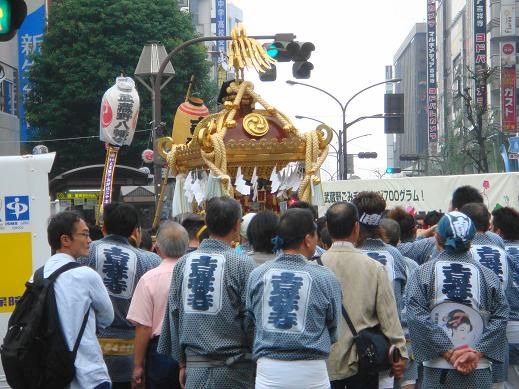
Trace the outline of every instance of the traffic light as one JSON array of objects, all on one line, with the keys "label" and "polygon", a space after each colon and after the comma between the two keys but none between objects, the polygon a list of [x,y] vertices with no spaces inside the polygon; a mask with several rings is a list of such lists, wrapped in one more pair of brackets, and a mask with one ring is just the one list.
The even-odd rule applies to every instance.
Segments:
[{"label": "traffic light", "polygon": [[24,20],[27,14],[27,7],[24,0],[0,0],[0,41],[8,41],[14,37]]},{"label": "traffic light", "polygon": [[301,42],[293,41],[294,37],[292,34],[277,34],[274,42],[266,43],[262,45],[268,55],[280,62],[288,62],[293,61],[292,72],[294,78],[299,79],[308,79],[314,67],[308,60],[315,49],[315,45],[310,42]]},{"label": "traffic light", "polygon": [[376,159],[378,156],[379,155],[375,152],[359,152],[357,156],[361,159]]},{"label": "traffic light", "polygon": [[269,56],[279,62],[289,62],[292,60],[292,56],[288,50],[288,45],[292,42],[280,41],[273,41],[275,42],[267,43],[263,44],[263,47]]},{"label": "traffic light", "polygon": [[277,73],[276,66],[271,64],[271,68],[262,73],[259,73],[259,77],[261,81],[267,81],[265,82],[275,81],[276,79]]},{"label": "traffic light", "polygon": [[401,168],[393,167],[390,167],[386,168],[386,173],[388,174],[392,174],[401,173]]},{"label": "traffic light", "polygon": [[289,52],[294,63],[292,67],[292,73],[294,78],[299,79],[306,79],[310,78],[310,72],[314,69],[314,65],[310,62],[308,60],[315,49],[315,45],[310,42],[291,42],[287,47],[288,52]]},{"label": "traffic light", "polygon": [[389,116],[384,118],[384,132],[387,134],[400,134],[404,133],[404,94],[384,94],[384,115]]},{"label": "traffic light", "polygon": [[416,161],[420,159],[420,156],[417,154],[401,154],[399,158],[401,162],[402,161]]}]

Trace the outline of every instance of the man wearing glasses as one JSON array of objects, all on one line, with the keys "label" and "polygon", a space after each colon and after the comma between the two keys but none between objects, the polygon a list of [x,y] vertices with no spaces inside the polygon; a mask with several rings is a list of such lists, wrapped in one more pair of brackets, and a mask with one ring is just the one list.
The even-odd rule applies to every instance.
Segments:
[{"label": "man wearing glasses", "polygon": [[[86,320],[86,325],[79,344],[74,365],[76,374],[69,387],[71,389],[91,388],[100,389],[110,389],[110,380],[107,369],[102,357],[101,349],[96,338],[96,331],[106,327],[112,323],[114,316],[112,305],[106,289],[100,276],[90,268],[82,266],[64,272],[55,280],[54,289],[57,309],[63,334],[69,350],[73,349],[80,332],[84,320]],[[44,278],[48,278],[52,273],[68,263],[76,261],[79,257],[88,255],[91,241],[86,223],[74,212],[65,211],[57,214],[51,218],[47,229],[48,241],[53,254],[44,266]],[[88,314],[88,319],[83,318]]]}]

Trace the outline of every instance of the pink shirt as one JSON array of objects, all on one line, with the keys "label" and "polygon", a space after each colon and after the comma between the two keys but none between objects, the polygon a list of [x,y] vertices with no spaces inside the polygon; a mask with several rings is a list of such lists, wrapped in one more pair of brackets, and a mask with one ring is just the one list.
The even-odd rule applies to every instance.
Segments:
[{"label": "pink shirt", "polygon": [[173,269],[177,261],[171,259],[167,259],[162,261],[159,266],[145,273],[140,279],[135,290],[127,316],[127,318],[130,322],[152,328],[152,337],[160,335],[166,308],[172,277]]}]

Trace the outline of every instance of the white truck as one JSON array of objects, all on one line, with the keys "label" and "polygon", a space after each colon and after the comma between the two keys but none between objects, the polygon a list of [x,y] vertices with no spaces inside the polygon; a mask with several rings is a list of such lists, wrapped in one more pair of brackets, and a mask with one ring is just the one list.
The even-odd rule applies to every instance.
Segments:
[{"label": "white truck", "polygon": [[[50,255],[50,248],[47,242],[46,226],[50,215],[50,203],[48,177],[56,154],[51,154],[0,157],[0,305],[0,344],[6,334],[8,321],[17,301],[25,290],[25,284],[35,270],[43,265]],[[9,388],[2,368],[0,365],[0,388]]]},{"label": "white truck", "polygon": [[494,209],[497,205],[514,207],[519,210],[519,173],[489,173],[485,174],[416,177],[366,180],[331,181],[323,182],[323,189],[325,208],[338,201],[351,201],[359,191],[376,191],[381,193],[386,200],[388,209],[397,206],[411,206],[418,212],[426,212],[434,210],[440,210],[444,212],[448,210],[453,191],[459,186],[470,185],[480,190],[490,211]]}]

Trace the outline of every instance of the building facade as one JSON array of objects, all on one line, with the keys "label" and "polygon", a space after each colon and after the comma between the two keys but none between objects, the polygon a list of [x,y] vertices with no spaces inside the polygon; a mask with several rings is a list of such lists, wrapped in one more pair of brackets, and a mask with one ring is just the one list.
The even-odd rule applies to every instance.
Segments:
[{"label": "building facade", "polygon": [[[197,32],[202,36],[221,36],[230,35],[232,28],[238,23],[243,21],[243,11],[228,0],[183,0],[184,8],[187,6],[192,18],[192,22]],[[212,79],[216,81],[221,85],[222,82],[230,78],[234,73],[228,71],[229,69],[226,63],[227,42],[223,41],[221,42],[205,42],[208,53],[208,60],[213,64],[212,71]]]},{"label": "building facade", "polygon": [[[517,72],[516,67],[518,34],[516,29],[519,4],[519,0],[443,0],[437,2],[436,24],[437,38],[436,44],[438,93],[438,151],[440,152],[456,137],[462,148],[470,151],[473,127],[467,117],[467,109],[462,95],[468,96],[474,102],[482,98],[488,109],[483,121],[487,134],[486,148],[489,159],[494,161],[489,166],[491,171],[514,170],[517,163],[510,160],[508,150],[510,136],[517,134]],[[472,73],[477,66],[488,66],[494,73],[490,79],[484,94],[479,96]],[[475,168],[469,162],[462,167],[461,173],[473,173]]]},{"label": "building facade", "polygon": [[391,138],[388,144],[388,166],[407,168],[411,162],[400,161],[399,157],[403,154],[422,154],[427,153],[428,142],[426,96],[426,76],[427,72],[426,55],[426,23],[417,23],[406,38],[394,56],[394,77],[403,80],[395,86],[395,93],[404,93],[404,122],[405,134],[387,135]]}]

